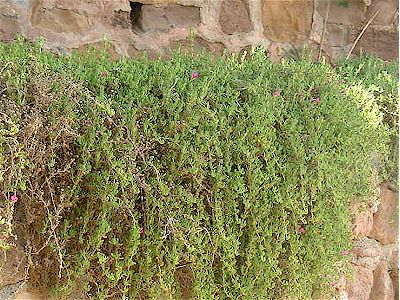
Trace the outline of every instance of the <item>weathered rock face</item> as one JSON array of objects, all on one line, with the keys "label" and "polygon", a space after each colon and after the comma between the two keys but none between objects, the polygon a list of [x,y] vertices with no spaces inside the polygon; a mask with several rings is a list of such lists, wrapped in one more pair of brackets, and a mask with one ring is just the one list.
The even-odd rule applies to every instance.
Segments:
[{"label": "weathered rock face", "polygon": [[[372,18],[376,12],[380,12],[375,17],[365,33],[362,35],[361,40],[357,43],[357,47],[353,53],[359,53],[360,51],[374,53],[386,59],[394,58],[398,56],[398,28],[396,25],[398,18],[398,2],[387,0],[349,0],[345,2],[333,1],[328,5],[329,1],[321,0],[315,0],[315,7],[313,21],[313,28],[310,36],[311,40],[319,43],[324,32],[323,42],[328,52],[335,57],[342,55],[347,55],[349,50],[366,24],[366,22]],[[326,14],[328,16],[325,33],[323,30]]]},{"label": "weathered rock face", "polygon": [[[348,6],[339,5],[344,1],[330,1],[328,14],[328,1],[323,0],[163,0],[30,0],[0,0],[0,40],[12,40],[18,32],[32,41],[40,36],[45,37],[48,48],[63,53],[88,44],[101,42],[105,37],[112,44],[118,56],[136,55],[145,50],[154,56],[167,55],[176,42],[187,40],[191,33],[208,44],[222,44],[227,51],[238,53],[249,45],[262,45],[275,52],[269,56],[278,59],[292,43],[297,47],[307,45],[312,49],[318,49],[322,40],[322,52],[333,58],[346,54],[369,18],[379,12],[368,29],[360,40],[355,51],[372,52],[388,59],[398,56],[398,1],[386,0],[348,0]],[[212,50],[221,51],[219,47],[204,47]]]},{"label": "weathered rock face", "polygon": [[373,218],[372,207],[368,205],[362,203],[356,202],[351,203],[351,210],[353,218],[352,230],[354,238],[363,238],[369,234],[373,227]]},{"label": "weathered rock face", "polygon": [[372,18],[376,13],[378,13],[371,23],[372,26],[381,26],[385,27],[389,29],[393,26],[398,16],[399,1],[383,1],[375,0],[377,1],[372,1],[371,5],[368,9],[367,15],[366,16],[368,20]]},{"label": "weathered rock face", "polygon": [[227,34],[232,34],[238,32],[250,32],[253,28],[250,17],[249,7],[248,0],[223,0],[221,5],[221,9],[219,21],[222,31]]},{"label": "weathered rock face", "polygon": [[381,202],[379,206],[378,211],[374,214],[373,223],[373,227],[371,232],[369,236],[375,239],[384,245],[388,244],[397,243],[398,239],[398,220],[397,216],[398,204],[398,193],[393,191],[389,189],[388,185],[382,184],[380,188],[381,194]]},{"label": "weathered rock face", "polygon": [[282,42],[289,42],[303,40],[307,39],[311,31],[313,12],[313,1],[311,0],[298,1],[292,0],[287,1],[264,1],[262,5],[262,19],[264,30],[264,35],[270,40]]},{"label": "weathered rock face", "polygon": [[170,4],[172,5],[162,6],[143,5],[141,9],[141,15],[139,19],[139,23],[142,30],[150,32],[155,31],[167,31],[176,28],[184,28],[197,27],[200,23],[200,11],[198,7],[188,6],[183,6]]},{"label": "weathered rock face", "polygon": [[398,32],[383,31],[372,28],[368,28],[357,44],[356,52],[360,52],[358,51],[373,53],[387,60],[389,60],[399,55],[399,37]]},{"label": "weathered rock face", "polygon": [[391,277],[394,289],[394,299],[399,299],[399,270],[397,269],[389,272],[390,277]]},{"label": "weathered rock face", "polygon": [[0,40],[12,40],[17,33],[21,33],[24,25],[20,23],[23,18],[23,11],[18,4],[16,5],[7,1],[0,1]]},{"label": "weathered rock face", "polygon": [[353,275],[352,279],[346,281],[346,288],[348,299],[355,300],[368,300],[373,284],[374,275],[373,277],[373,271],[367,268],[359,266],[354,266],[353,271]]},{"label": "weathered rock face", "polygon": [[370,293],[369,300],[394,300],[394,289],[393,284],[387,269],[387,262],[381,262],[377,267],[373,273],[374,277],[374,283]]},{"label": "weathered rock face", "polygon": [[25,279],[25,269],[27,262],[27,258],[21,246],[16,248],[12,248],[0,254],[0,261],[2,268],[0,274],[0,286],[14,284],[19,282]]},{"label": "weathered rock face", "polygon": [[[332,1],[329,6],[328,23],[333,24],[352,25],[361,23],[365,21],[366,17],[365,15],[366,9],[365,3],[361,0],[349,0],[346,2],[342,2],[345,4],[336,3]],[[320,1],[316,9],[324,16],[326,15],[326,11],[328,8],[328,1]]]},{"label": "weathered rock face", "polygon": [[72,33],[81,34],[87,31],[91,28],[88,17],[81,13],[76,11],[70,10],[62,9],[55,7],[47,8],[42,5],[44,3],[38,2],[34,4],[32,9],[31,22],[32,26],[36,26],[56,33]]}]

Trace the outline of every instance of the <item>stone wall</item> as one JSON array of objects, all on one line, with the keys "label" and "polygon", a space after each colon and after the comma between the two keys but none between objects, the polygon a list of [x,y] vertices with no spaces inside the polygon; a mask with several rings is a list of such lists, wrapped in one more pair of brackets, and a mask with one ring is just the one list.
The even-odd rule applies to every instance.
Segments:
[{"label": "stone wall", "polygon": [[392,300],[399,299],[398,237],[399,232],[398,225],[398,208],[399,194],[388,184],[382,183],[379,188],[380,196],[378,201],[372,201],[363,207],[359,203],[352,205],[353,217],[353,231],[354,241],[353,248],[346,255],[350,255],[353,271],[353,279],[343,279],[343,282],[337,283],[337,287],[340,293],[344,296],[343,299],[356,300]]},{"label": "stone wall", "polygon": [[367,22],[378,12],[374,19],[357,44],[355,52],[363,51],[376,53],[387,60],[398,56],[398,0],[138,0],[134,1],[124,0],[0,0],[0,40],[11,40],[19,33],[32,40],[39,36],[46,37],[48,47],[57,51],[68,52],[72,49],[84,49],[90,44],[99,45],[105,38],[109,40],[112,46],[111,52],[117,56],[134,56],[143,50],[148,51],[150,57],[167,56],[171,49],[180,45],[185,49],[206,49],[220,54],[225,50],[237,53],[254,45],[262,45],[268,49],[273,59],[285,54],[285,50],[304,45],[317,51],[322,41],[323,52],[327,57],[332,58],[347,54],[353,43]]}]

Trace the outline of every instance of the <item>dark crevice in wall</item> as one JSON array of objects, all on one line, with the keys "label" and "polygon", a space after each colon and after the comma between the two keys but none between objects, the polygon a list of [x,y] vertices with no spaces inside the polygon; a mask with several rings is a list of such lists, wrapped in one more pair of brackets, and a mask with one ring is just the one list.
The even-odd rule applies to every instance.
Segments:
[{"label": "dark crevice in wall", "polygon": [[140,20],[141,19],[142,9],[143,4],[139,2],[129,1],[130,3],[131,10],[130,14],[130,18],[133,32],[134,31],[142,31],[142,28]]}]

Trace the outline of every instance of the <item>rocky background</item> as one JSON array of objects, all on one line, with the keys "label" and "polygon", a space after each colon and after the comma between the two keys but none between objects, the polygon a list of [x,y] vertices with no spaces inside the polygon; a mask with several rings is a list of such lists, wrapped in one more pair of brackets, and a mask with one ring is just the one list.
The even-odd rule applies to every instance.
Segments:
[{"label": "rocky background", "polygon": [[399,299],[398,236],[399,232],[398,225],[398,204],[399,196],[392,185],[383,182],[379,187],[380,199],[371,201],[363,207],[359,204],[352,205],[353,219],[353,227],[352,227],[354,239],[353,248],[347,253],[342,254],[350,256],[353,270],[353,278],[345,280],[337,284],[337,288],[344,299],[355,300],[395,300]]},{"label": "rocky background", "polygon": [[68,52],[72,49],[85,49],[89,45],[100,45],[104,39],[109,40],[112,46],[111,53],[116,56],[134,56],[144,50],[148,51],[150,57],[167,56],[171,49],[179,45],[186,50],[190,49],[192,35],[195,50],[203,48],[221,54],[224,50],[237,53],[244,49],[249,49],[251,45],[262,45],[268,49],[272,57],[278,57],[285,54],[285,49],[298,48],[305,45],[318,51],[321,43],[324,55],[331,59],[348,53],[357,37],[369,20],[374,17],[370,25],[360,39],[354,52],[372,52],[386,59],[398,57],[398,0],[138,0],[134,1],[122,0],[0,0],[0,40],[11,40],[18,32],[32,41],[40,36],[45,37],[47,44],[52,50]]},{"label": "rocky background", "polygon": [[[318,52],[321,46],[323,55],[331,60],[347,55],[362,30],[370,23],[356,45],[354,53],[366,52],[376,54],[387,60],[398,58],[398,10],[399,4],[397,0],[136,0],[0,0],[0,40],[12,40],[19,33],[31,41],[44,36],[48,49],[65,55],[75,49],[82,51],[91,46],[102,47],[104,39],[110,43],[110,54],[114,57],[138,55],[146,50],[150,58],[168,57],[172,48],[180,47],[185,51],[206,49],[220,55],[225,50],[234,54],[248,49],[253,45],[263,45],[269,52],[271,58],[276,59],[305,45]],[[353,278],[334,283],[342,300],[385,300],[398,299],[398,192],[388,184],[384,183],[380,185],[380,197],[364,206],[357,204],[352,205],[354,245],[345,255],[349,255],[353,265]],[[0,277],[0,300],[5,299],[20,289],[26,277],[25,268],[27,262],[22,249],[12,249],[6,252],[8,258]],[[33,299],[27,294],[20,294],[19,299]]]}]

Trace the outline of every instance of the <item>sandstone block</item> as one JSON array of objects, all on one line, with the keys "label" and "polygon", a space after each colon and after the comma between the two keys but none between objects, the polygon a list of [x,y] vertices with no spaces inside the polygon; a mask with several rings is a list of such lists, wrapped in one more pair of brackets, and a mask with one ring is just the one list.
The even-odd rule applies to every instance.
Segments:
[{"label": "sandstone block", "polygon": [[370,19],[377,12],[379,12],[372,22],[371,25],[385,26],[393,26],[395,20],[398,16],[398,12],[399,5],[398,1],[373,1],[371,5],[368,9],[367,15],[367,19]]},{"label": "sandstone block", "polygon": [[220,18],[219,21],[222,31],[227,34],[232,34],[238,32],[250,32],[253,28],[250,16],[248,0],[223,0],[221,6]]},{"label": "sandstone block", "polygon": [[331,46],[343,46],[347,44],[348,44],[347,39],[348,34],[348,30],[346,26],[345,25],[335,24],[327,24],[326,32],[327,40],[327,44]]},{"label": "sandstone block", "polygon": [[172,5],[160,5],[156,6],[148,5],[143,5],[141,10],[140,25],[143,31],[167,31],[174,28],[184,28],[197,27],[200,23],[200,8],[192,6],[186,6],[176,5],[170,4]]},{"label": "sandstone block", "polygon": [[[398,220],[397,216],[398,204],[398,193],[390,190],[386,184],[382,184],[380,188],[381,192],[381,202],[379,206],[378,211],[374,214],[373,221],[373,227],[371,232],[369,236],[375,239],[384,245],[389,244],[396,243],[398,239]],[[380,47],[384,47],[381,44]]]},{"label": "sandstone block", "polygon": [[311,31],[312,22],[314,7],[312,0],[296,1],[298,0],[291,0],[283,1],[276,0],[272,1],[262,1],[262,21],[264,29],[264,35],[273,41],[283,41],[287,42],[298,41],[307,39]]},{"label": "sandstone block", "polygon": [[[328,23],[340,24],[345,25],[358,25],[364,22],[366,18],[366,8],[365,3],[361,0],[347,0],[348,6],[343,5],[339,5],[337,1],[332,1],[329,8]],[[319,1],[319,3],[317,6],[317,10],[321,15],[325,16],[328,5],[328,1]]]},{"label": "sandstone block", "polygon": [[20,282],[25,279],[25,269],[27,265],[27,258],[21,246],[17,246],[19,247],[12,248],[0,254],[0,261],[2,268],[0,274],[0,286],[14,284]]},{"label": "sandstone block", "polygon": [[21,25],[18,21],[14,19],[6,18],[0,16],[0,40],[4,41],[5,40],[11,40],[15,38],[16,34],[20,32],[21,29]]},{"label": "sandstone block", "polygon": [[352,218],[353,218],[352,226],[352,230],[354,238],[363,238],[369,234],[373,227],[373,217],[372,210],[369,206],[364,203],[359,203],[361,202],[354,201],[351,205]]},{"label": "sandstone block", "polygon": [[374,276],[374,282],[371,291],[369,300],[394,300],[394,289],[392,281],[388,272],[387,266],[386,262],[382,261],[375,270],[373,274]]},{"label": "sandstone block", "polygon": [[121,10],[117,11],[115,11],[112,18],[112,26],[116,27],[120,27],[124,29],[128,29],[132,27],[133,24],[132,24],[129,13]]},{"label": "sandstone block", "polygon": [[346,290],[349,300],[369,300],[369,297],[373,284],[374,275],[373,277],[373,271],[367,268],[359,266],[353,266],[353,274],[352,278],[346,281]]},{"label": "sandstone block", "polygon": [[57,33],[74,33],[81,34],[91,29],[91,25],[89,21],[88,17],[74,10],[54,8],[45,9],[42,5],[41,2],[37,2],[34,6],[32,10],[31,20],[31,24]]},{"label": "sandstone block", "polygon": [[353,254],[359,257],[378,257],[383,255],[383,251],[382,247],[376,240],[365,237],[364,238],[354,242],[353,247],[351,251]]},{"label": "sandstone block", "polygon": [[398,267],[397,269],[390,271],[389,272],[390,277],[391,277],[394,288],[394,299],[399,299],[399,272]]}]

